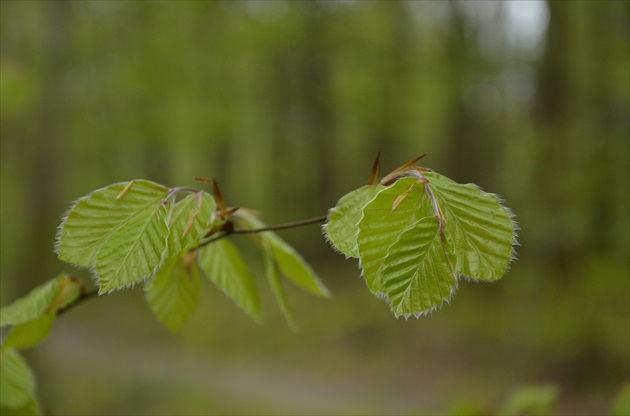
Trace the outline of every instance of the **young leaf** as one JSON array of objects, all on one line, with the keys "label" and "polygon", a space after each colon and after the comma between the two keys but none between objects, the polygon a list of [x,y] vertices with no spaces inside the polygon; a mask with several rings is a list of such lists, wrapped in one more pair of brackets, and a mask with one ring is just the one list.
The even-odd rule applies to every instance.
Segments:
[{"label": "young leaf", "polygon": [[212,228],[213,222],[213,216],[216,206],[214,199],[209,193],[201,191],[195,194],[190,194],[175,204],[173,206],[169,221],[170,234],[168,240],[168,257],[171,257],[195,247],[208,231]]},{"label": "young leaf", "polygon": [[46,314],[38,318],[15,326],[10,325],[2,327],[3,329],[7,328],[7,333],[2,341],[2,348],[27,348],[38,344],[44,340],[51,331],[56,316]]},{"label": "young leaf", "polygon": [[[258,234],[264,244],[269,246],[275,261],[283,275],[298,286],[314,294],[326,297],[330,297],[330,293],[323,283],[300,254],[275,233],[271,231],[266,231]],[[266,226],[264,222],[252,214],[249,214],[246,210],[242,210],[237,217],[250,228],[262,228]]]},{"label": "young leaf", "polygon": [[366,185],[347,194],[339,200],[336,206],[330,211],[327,223],[324,226],[324,231],[328,240],[336,249],[347,257],[359,258],[359,252],[357,244],[357,240],[359,229],[359,223],[362,218],[365,205],[373,199],[379,191],[386,187],[379,185]]},{"label": "young leaf", "polygon": [[418,316],[428,312],[439,305],[454,292],[456,285],[456,278],[452,265],[451,254],[447,249],[440,236],[440,229],[438,220],[434,217],[425,217],[403,232],[395,243],[391,245],[383,265],[383,289],[391,303],[392,309],[395,315],[408,317],[412,315]]},{"label": "young leaf", "polygon": [[149,280],[146,294],[146,298],[153,312],[162,323],[173,332],[178,331],[186,322],[197,307],[199,299],[199,273],[195,256],[195,252],[183,255],[178,255],[166,260],[153,279]]},{"label": "young leaf", "polygon": [[264,252],[264,260],[267,278],[271,289],[276,299],[287,324],[292,331],[296,331],[297,329],[293,315],[285,293],[282,287],[276,268],[272,252],[269,246],[265,243]]},{"label": "young leaf", "polygon": [[[399,180],[389,187],[381,190],[363,209],[363,216],[359,223],[359,232],[357,240],[363,274],[367,284],[371,291],[376,294],[383,292],[382,266],[385,258],[389,252],[390,247],[407,227],[424,216],[429,215],[426,210],[418,210],[418,206],[428,199],[422,186],[416,185],[417,178],[407,178]],[[408,191],[407,197],[393,210],[393,206],[399,196]]]},{"label": "young leaf", "polygon": [[446,231],[453,240],[457,259],[455,267],[458,273],[476,279],[493,281],[501,278],[506,272],[510,262],[514,256],[513,247],[516,243],[515,225],[508,210],[501,205],[496,195],[483,192],[480,188],[473,184],[461,185],[437,173],[427,172],[425,176],[430,182],[430,186],[433,190],[446,218]]},{"label": "young leaf", "polygon": [[[168,194],[168,188],[153,182],[144,180],[117,183],[95,191],[79,199],[72,207],[60,225],[56,250],[60,259],[75,264],[88,267],[95,266],[98,251],[103,246],[115,242],[116,238],[110,242],[111,235],[122,234],[126,237],[134,234],[136,230],[133,224],[137,223],[138,217],[146,219],[150,210],[153,215],[161,201],[165,199]],[[128,229],[131,222],[133,229]]]},{"label": "young leaf", "polygon": [[38,412],[36,400],[34,396],[35,384],[33,375],[26,363],[18,353],[13,349],[3,348],[0,352],[0,407],[2,410],[2,414],[37,414]]},{"label": "young leaf", "polygon": [[260,322],[261,306],[254,280],[245,263],[242,259],[237,248],[225,238],[214,242],[198,250],[199,260],[199,265],[207,277],[240,307],[256,321]]},{"label": "young leaf", "polygon": [[81,293],[82,284],[76,279],[64,274],[61,274],[55,278],[35,288],[27,295],[0,309],[0,323],[4,336],[2,343],[2,347],[25,347],[37,344],[48,335],[57,312],[75,301]]},{"label": "young leaf", "polygon": [[98,251],[96,259],[95,267],[99,280],[99,294],[108,292],[128,286],[153,274],[160,264],[167,248],[167,239],[169,231],[166,222],[167,209],[159,204],[149,205],[138,211],[120,227],[109,235]]}]

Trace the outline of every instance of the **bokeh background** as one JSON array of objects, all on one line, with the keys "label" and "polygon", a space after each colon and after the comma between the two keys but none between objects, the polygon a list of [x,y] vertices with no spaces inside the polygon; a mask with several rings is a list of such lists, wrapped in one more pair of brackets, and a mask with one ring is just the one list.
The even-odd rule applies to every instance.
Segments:
[{"label": "bokeh background", "polygon": [[[423,164],[460,182],[473,182],[502,196],[521,224],[519,259],[503,279],[491,285],[463,282],[452,303],[422,319],[396,320],[384,303],[370,295],[354,262],[332,252],[316,225],[282,233],[314,266],[335,297],[322,301],[287,285],[300,330],[296,335],[287,328],[265,284],[260,260],[253,251],[247,260],[260,282],[266,324],[258,327],[206,281],[200,309],[179,335],[169,334],[150,313],[140,288],[88,301],[60,318],[49,339],[26,354],[38,378],[38,392],[48,414],[336,414],[499,413],[515,401],[532,401],[548,411],[567,414],[606,414],[629,378],[629,232],[630,3],[626,1],[434,1],[399,2],[345,1],[65,1],[2,1],[0,5],[1,133],[1,305],[5,305],[63,270],[89,278],[89,274],[58,261],[52,251],[57,226],[71,201],[95,189],[122,180],[144,178],[170,185],[204,186],[193,181],[194,176],[217,177],[230,204],[258,209],[269,224],[323,215],[343,194],[366,183],[375,153],[383,151],[383,170],[389,170],[426,151]],[[248,252],[247,238],[235,236],[234,240]]]}]

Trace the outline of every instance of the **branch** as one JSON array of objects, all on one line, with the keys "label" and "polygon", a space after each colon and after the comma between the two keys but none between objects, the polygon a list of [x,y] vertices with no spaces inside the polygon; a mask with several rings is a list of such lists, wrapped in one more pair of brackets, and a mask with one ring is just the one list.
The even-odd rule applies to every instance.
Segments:
[{"label": "branch", "polygon": [[[250,234],[268,231],[274,231],[295,228],[326,221],[327,216],[322,216],[304,220],[281,224],[252,229],[234,229],[230,231],[222,231],[197,246],[194,250],[207,245],[232,234]],[[59,316],[73,308],[84,301],[98,296],[98,289],[93,289],[89,291],[82,291],[79,297],[72,303],[57,311],[57,316]]]},{"label": "branch", "polygon": [[275,231],[300,227],[312,224],[319,223],[326,221],[327,216],[321,216],[303,220],[281,224],[252,229],[244,228],[242,229],[224,230],[198,245],[195,249],[203,247],[223,238],[233,234],[250,234],[268,231]]},{"label": "branch", "polygon": [[76,306],[84,301],[93,297],[98,297],[98,289],[93,289],[89,291],[82,291],[78,298],[72,303],[58,310],[56,315],[57,317],[61,315]]}]

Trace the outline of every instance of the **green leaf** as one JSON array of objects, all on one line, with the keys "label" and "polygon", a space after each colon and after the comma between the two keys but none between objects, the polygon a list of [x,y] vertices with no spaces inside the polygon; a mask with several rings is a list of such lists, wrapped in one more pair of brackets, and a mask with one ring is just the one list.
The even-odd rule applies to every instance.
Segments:
[{"label": "green leaf", "polygon": [[216,204],[212,195],[201,190],[200,192],[189,195],[173,205],[169,220],[169,224],[170,232],[168,240],[168,257],[172,257],[196,247],[199,242],[212,227],[215,208]]},{"label": "green leaf", "polygon": [[[399,238],[390,248],[383,264],[383,289],[391,303],[392,309],[396,317],[403,316],[408,317],[412,315],[419,316],[429,312],[451,296],[456,287],[456,278],[452,265],[452,253],[448,253],[445,242],[441,240],[439,223],[436,218],[427,216],[417,222],[401,234]],[[425,213],[430,213],[430,207],[426,208]]]},{"label": "green leaf", "polygon": [[473,184],[459,184],[437,173],[429,172],[425,174],[446,218],[446,232],[453,238],[457,259],[455,267],[458,273],[476,279],[493,281],[499,279],[505,274],[514,255],[513,247],[516,243],[515,225],[507,208],[503,207],[496,195],[483,192],[480,188]]},{"label": "green leaf", "polygon": [[297,331],[297,327],[295,323],[294,317],[285,293],[283,289],[277,272],[273,254],[269,245],[265,244],[264,250],[264,260],[266,271],[266,275],[270,285],[270,287],[278,303],[282,313],[289,327],[293,331]]},{"label": "green leaf", "polygon": [[[264,244],[268,244],[275,261],[283,275],[299,287],[319,296],[329,297],[330,293],[323,283],[300,254],[275,233],[271,231],[266,231],[257,234]],[[242,211],[237,218],[239,218],[245,223],[248,228],[262,228],[267,226],[264,222],[252,214]]]},{"label": "green leaf", "polygon": [[23,416],[35,416],[41,414],[37,400],[34,398],[27,402],[23,405],[17,408],[0,407],[0,415]]},{"label": "green leaf", "polygon": [[[12,413],[15,411],[22,414],[35,414],[38,412],[36,402],[34,395],[35,385],[33,374],[26,363],[15,349],[7,349],[3,348],[0,352],[0,406],[2,409],[2,414]],[[34,411],[30,413],[21,413],[30,409]]]},{"label": "green leaf", "polygon": [[[73,205],[60,226],[56,250],[60,259],[75,264],[88,267],[94,267],[97,261],[97,256],[101,247],[115,245],[122,239],[136,234],[143,227],[138,227],[138,222],[142,223],[154,215],[161,202],[167,197],[169,189],[159,184],[144,180],[117,183],[95,191],[80,199]],[[159,239],[166,240],[166,234],[161,235]]]},{"label": "green leaf", "polygon": [[[359,233],[357,239],[363,275],[370,290],[375,294],[383,293],[383,285],[382,268],[384,260],[389,252],[391,246],[406,228],[418,220],[427,215],[426,211],[419,211],[418,207],[428,199],[422,186],[416,185],[417,178],[405,178],[398,181],[389,187],[381,190],[363,209],[363,216],[359,224]],[[407,196],[393,209],[394,204],[404,192],[408,192]]]},{"label": "green leaf", "polygon": [[95,267],[100,286],[99,293],[104,293],[130,285],[152,274],[160,264],[167,245],[168,229],[166,223],[166,209],[163,203],[169,192],[168,188],[153,182],[141,180],[125,183],[118,183],[96,191],[78,200],[62,223],[57,248],[60,259],[80,265],[91,267]]},{"label": "green leaf", "polygon": [[162,323],[173,332],[177,331],[185,324],[197,307],[199,300],[199,274],[195,251],[188,254],[176,256],[166,260],[153,279],[147,281],[146,298],[153,312]]},{"label": "green leaf", "polygon": [[58,311],[72,303],[80,296],[82,285],[80,281],[65,274],[61,274],[55,278],[35,288],[27,295],[15,301],[10,305],[0,309],[0,324],[3,334],[2,347],[25,347],[37,344],[47,336]]},{"label": "green leaf", "polygon": [[385,186],[377,185],[366,185],[347,194],[339,200],[336,206],[330,210],[328,220],[324,227],[325,234],[328,240],[336,249],[347,257],[359,258],[359,253],[357,243],[357,239],[359,231],[359,223],[363,216],[363,209],[376,195]]},{"label": "green leaf", "polygon": [[614,398],[612,407],[610,413],[611,416],[621,416],[630,415],[630,382],[626,381],[619,390],[615,398]]},{"label": "green leaf", "polygon": [[225,238],[214,242],[198,250],[199,260],[199,265],[207,277],[240,307],[256,321],[261,323],[261,309],[260,302],[254,280],[245,263],[241,257],[237,248]]},{"label": "green leaf", "polygon": [[15,326],[9,325],[2,328],[8,328],[8,334],[2,342],[2,347],[10,348],[27,348],[38,344],[46,338],[50,332],[53,324],[55,320],[55,316],[47,314],[37,319]]}]

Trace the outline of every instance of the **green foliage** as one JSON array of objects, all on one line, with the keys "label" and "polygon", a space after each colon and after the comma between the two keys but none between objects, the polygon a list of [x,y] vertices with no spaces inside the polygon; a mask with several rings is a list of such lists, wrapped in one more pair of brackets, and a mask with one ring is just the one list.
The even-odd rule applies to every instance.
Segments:
[{"label": "green foliage", "polygon": [[365,205],[375,197],[378,192],[384,188],[382,185],[366,185],[345,195],[329,213],[329,221],[324,225],[325,234],[332,245],[348,257],[359,258],[359,253],[357,244],[358,230],[358,226],[362,216]]},{"label": "green foliage", "polygon": [[253,277],[235,245],[230,242],[226,239],[222,239],[206,246],[199,250],[199,260],[200,268],[211,281],[237,304],[241,308],[257,322],[261,322],[261,307],[257,289]]},{"label": "green foliage", "polygon": [[166,260],[153,278],[147,281],[146,298],[153,312],[162,323],[173,332],[178,331],[186,322],[198,306],[200,289],[199,282],[199,272],[194,253],[186,255],[177,255]]},{"label": "green foliage", "polygon": [[[421,219],[405,230],[390,248],[383,264],[382,272],[384,284],[383,289],[391,303],[392,309],[396,316],[417,315],[432,309],[440,304],[453,293],[456,280],[452,266],[452,262],[442,244],[439,223],[436,218],[428,216]],[[448,252],[449,256],[453,254]]]},{"label": "green foliage", "polygon": [[443,176],[423,168],[410,167],[397,176],[403,176],[387,188],[372,186],[360,188],[343,197],[331,211],[325,228],[329,241],[346,256],[359,258],[364,278],[370,290],[376,295],[386,297],[396,317],[419,316],[429,312],[450,298],[455,291],[459,276],[482,280],[497,280],[504,275],[513,257],[513,247],[516,243],[515,227],[509,211],[501,205],[496,195],[485,193],[473,184],[460,185]]},{"label": "green foliage", "polygon": [[40,342],[48,335],[58,311],[73,303],[80,295],[82,288],[81,282],[75,278],[62,274],[57,277],[35,288],[28,294],[10,305],[0,309],[0,326],[2,330],[2,348],[16,347],[21,348],[32,346]]},{"label": "green foliage", "polygon": [[453,237],[456,250],[458,254],[456,268],[461,275],[480,280],[498,280],[504,275],[513,256],[513,246],[515,242],[515,227],[509,211],[501,205],[496,195],[486,193],[473,184],[460,185],[442,175],[432,172],[428,172],[424,174],[428,180],[444,212],[446,232]]},{"label": "green foliage", "polygon": [[[271,289],[290,328],[296,330],[293,314],[278,275],[278,269],[289,280],[301,288],[311,293],[326,297],[330,296],[328,290],[301,255],[283,240],[274,231],[265,231],[257,234],[255,238],[263,252],[266,273]],[[236,215],[237,222],[245,229],[254,230],[268,227],[264,222],[247,210],[239,210]]]},{"label": "green foliage", "polygon": [[[311,294],[328,297],[330,292],[301,255],[249,210],[227,207],[217,184],[213,180],[215,197],[206,192],[190,188],[169,188],[147,180],[132,180],[111,185],[88,194],[74,204],[60,226],[57,250],[60,259],[93,269],[101,294],[145,282],[146,301],[158,319],[171,331],[178,331],[191,316],[199,303],[200,271],[254,320],[261,323],[261,305],[255,280],[237,246],[224,237],[234,233],[250,233],[261,250],[268,282],[289,327],[295,331],[295,321],[279,275]],[[379,158],[375,161],[369,184],[349,193],[330,211],[324,232],[329,242],[342,254],[360,259],[363,275],[371,292],[387,299],[395,316],[419,316],[433,310],[454,293],[460,276],[493,281],[503,276],[513,256],[515,226],[508,211],[494,195],[485,193],[472,184],[460,185],[427,169],[412,166],[422,155],[378,181]],[[61,275],[1,311],[3,368],[2,389],[11,393],[12,399],[2,406],[36,412],[37,407],[32,394],[32,376],[13,348],[35,345],[47,335],[58,312],[84,295],[82,285],[73,278]]]},{"label": "green foliage", "polygon": [[531,386],[525,386],[518,389],[511,395],[503,407],[497,413],[501,415],[548,415],[553,414],[560,394],[558,387],[554,385],[535,385]]},{"label": "green foliage", "polygon": [[78,200],[61,224],[57,250],[60,259],[79,265],[94,268],[100,287],[99,292],[104,293],[129,286],[151,275],[162,262],[167,246],[169,231],[167,224],[167,210],[163,203],[169,194],[169,189],[153,182],[141,180],[125,183],[118,183],[98,190]]},{"label": "green foliage", "polygon": [[630,414],[630,382],[625,382],[618,392],[613,402],[610,414],[612,416],[624,416]]},{"label": "green foliage", "polygon": [[189,195],[173,205],[169,220],[168,257],[176,256],[195,247],[213,225],[213,221],[216,204],[212,195],[205,192],[198,192]]},{"label": "green foliage", "polygon": [[83,287],[81,281],[75,278],[62,274],[35,288],[28,294],[0,310],[0,325],[2,336],[0,352],[0,406],[3,414],[33,415],[39,413],[37,402],[34,395],[34,380],[31,371],[15,349],[33,346],[46,338],[58,313],[76,301],[82,293]]},{"label": "green foliage", "polygon": [[0,410],[1,414],[27,415],[34,415],[39,413],[39,407],[34,395],[35,385],[33,374],[17,351],[12,349],[1,348],[0,353]]}]

